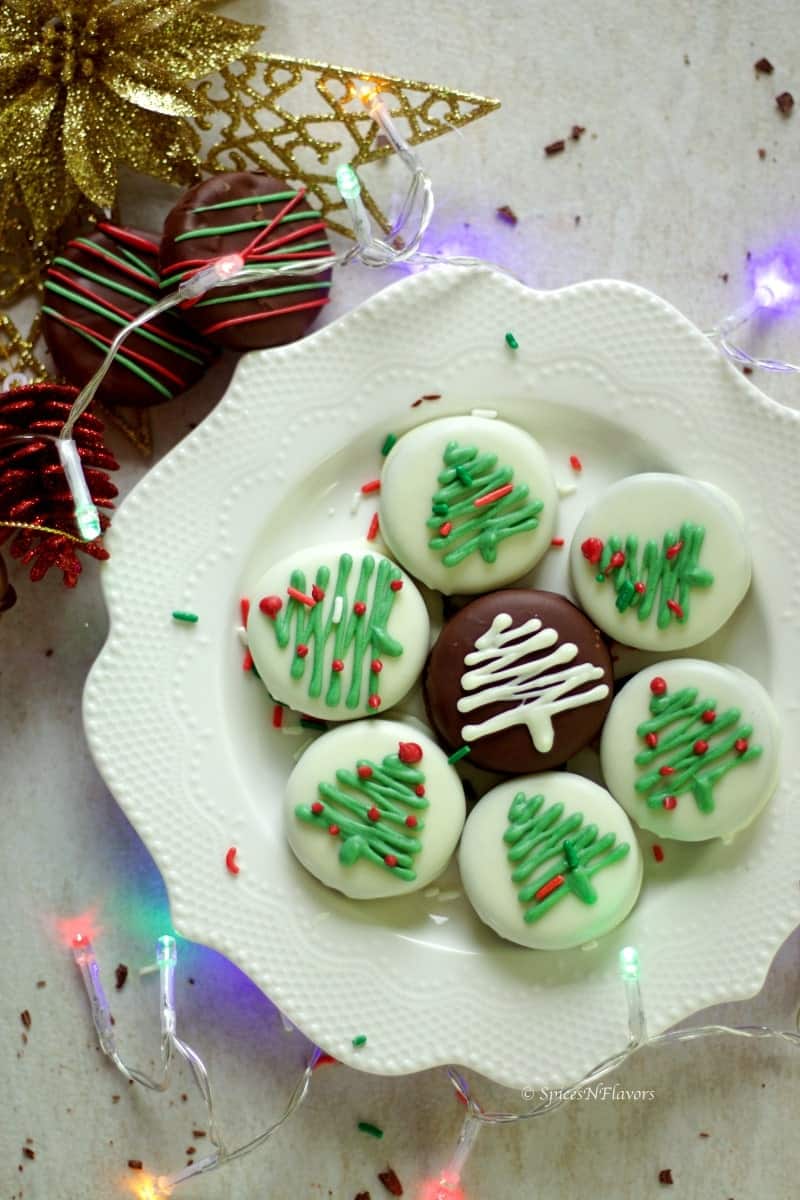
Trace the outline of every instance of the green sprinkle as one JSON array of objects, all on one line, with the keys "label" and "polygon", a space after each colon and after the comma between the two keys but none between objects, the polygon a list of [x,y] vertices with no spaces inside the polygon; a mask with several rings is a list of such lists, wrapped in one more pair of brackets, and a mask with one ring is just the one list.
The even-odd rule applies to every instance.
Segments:
[{"label": "green sprinkle", "polygon": [[507,344],[512,350],[516,350],[519,348],[519,344],[516,338],[512,332],[507,332],[505,335],[505,340]]},{"label": "green sprinkle", "polygon": [[393,433],[389,433],[386,437],[381,449],[381,454],[384,456],[388,455],[391,450],[398,440],[396,435]]},{"label": "green sprinkle", "polygon": [[174,620],[189,623],[197,623],[199,619],[198,615],[191,612],[179,610],[172,611],[172,616]]},{"label": "green sprinkle", "polygon": [[471,747],[467,745],[464,745],[450,755],[447,760],[450,765],[454,764],[468,755],[471,751]]},{"label": "green sprinkle", "polygon": [[355,1036],[352,1040],[352,1045],[357,1048],[362,1046],[367,1043],[367,1035],[362,1034]]},{"label": "green sprinkle", "polygon": [[384,1131],[375,1125],[369,1122],[360,1121],[357,1126],[360,1131],[368,1134],[378,1139],[382,1139],[384,1135]]}]

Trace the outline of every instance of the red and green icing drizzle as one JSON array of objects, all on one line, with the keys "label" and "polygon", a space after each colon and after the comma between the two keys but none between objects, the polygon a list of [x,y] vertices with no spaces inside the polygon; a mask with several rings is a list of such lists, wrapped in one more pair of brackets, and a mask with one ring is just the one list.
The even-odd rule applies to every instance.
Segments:
[{"label": "red and green icing drizzle", "polygon": [[[332,568],[322,563],[317,569],[314,582],[308,591],[305,572],[298,569],[292,572],[285,596],[266,596],[259,601],[260,610],[273,624],[277,643],[281,649],[294,645],[289,675],[297,681],[308,675],[308,695],[316,700],[325,692],[325,703],[333,708],[343,700],[347,708],[356,709],[362,704],[364,675],[369,678],[365,708],[375,712],[381,705],[379,687],[384,657],[397,658],[403,654],[403,645],[388,633],[388,624],[397,595],[403,586],[402,572],[392,563],[382,557],[378,563],[371,554],[363,557],[352,595],[353,556],[344,552],[339,558],[335,580],[331,589]],[[331,664],[326,666],[326,647],[332,645]],[[340,620],[336,620],[337,609],[341,610]]]},{"label": "red and green icing drizzle", "polygon": [[698,565],[705,534],[705,527],[686,521],[677,532],[669,529],[663,536],[661,546],[653,538],[645,541],[640,558],[638,536],[628,535],[624,542],[614,534],[605,543],[598,537],[587,538],[581,545],[581,552],[590,565],[597,568],[595,579],[600,585],[610,581],[616,592],[616,607],[620,613],[634,608],[640,621],[648,620],[655,608],[658,627],[664,629],[674,620],[684,624],[690,616],[690,589],[694,587],[709,587],[714,581],[714,574]]},{"label": "red and green icing drizzle", "polygon": [[[140,311],[151,307],[159,301],[159,274],[150,260],[158,260],[158,246],[141,235],[101,221],[96,228],[117,244],[114,251],[86,237],[78,237],[68,243],[68,248],[78,253],[74,260],[59,255],[52,261],[44,284],[46,292],[105,319],[107,330],[95,329],[45,303],[42,310],[47,316],[68,328],[77,336],[91,344],[104,356],[116,335]],[[164,399],[170,399],[188,388],[212,357],[175,316],[167,315],[146,324],[133,333],[115,361],[117,365],[139,377]],[[133,310],[93,291],[86,283],[94,283],[141,306]],[[155,344],[171,356],[169,366],[154,359],[143,343]],[[140,349],[133,349],[138,340]],[[186,363],[194,364],[187,371]]]},{"label": "red and green icing drizzle", "polygon": [[[326,225],[318,211],[294,210],[305,194],[305,189],[291,190],[262,195],[242,197],[194,208],[192,214],[221,212],[220,223],[188,230],[174,238],[175,244],[253,232],[254,236],[239,253],[247,266],[260,267],[265,264],[319,258],[331,252],[327,237],[314,236],[324,232]],[[278,276],[272,287],[267,279],[261,288],[239,281],[243,290],[215,292],[194,304],[197,309],[213,308],[238,303],[284,296],[293,298],[282,305],[212,322],[203,332],[209,335],[237,326],[305,310],[322,308],[330,300],[327,296],[307,298],[307,294],[331,288],[330,281],[317,278],[310,281],[287,280],[288,276]],[[190,277],[213,261],[213,257],[198,257],[178,261],[162,269],[162,289],[170,288]],[[247,219],[227,221],[224,215],[227,211],[273,204],[282,205],[276,213]]]},{"label": "red and green icing drizzle", "polygon": [[431,549],[442,554],[442,563],[453,568],[477,551],[488,564],[496,562],[498,545],[507,538],[536,530],[544,504],[541,500],[529,500],[529,486],[513,483],[514,471],[510,466],[497,466],[497,455],[482,452],[478,448],[449,442],[443,455],[444,469],[438,476],[439,489],[432,498],[432,514],[426,523],[435,533],[428,543]]},{"label": "red and green icing drizzle", "polygon": [[665,678],[657,676],[650,681],[650,719],[637,726],[637,735],[645,744],[635,758],[636,765],[649,769],[636,780],[635,788],[650,808],[676,809],[680,794],[692,793],[701,813],[712,813],[715,807],[713,792],[715,784],[731,770],[762,755],[762,747],[750,745],[753,726],[742,722],[740,709],[732,708],[719,712],[714,698],[701,698],[697,688],[683,688],[670,696]]},{"label": "red and green icing drizzle", "polygon": [[545,806],[544,795],[527,796],[519,791],[511,804],[504,840],[510,848],[506,855],[513,868],[511,877],[514,884],[525,884],[517,893],[519,901],[525,906],[524,921],[529,924],[537,921],[569,893],[588,906],[595,904],[599,897],[591,879],[601,870],[626,857],[631,847],[626,842],[618,843],[613,832],[600,836],[597,824],[584,824],[583,813],[575,812],[565,816],[563,802]]},{"label": "red and green icing drizzle", "polygon": [[387,870],[400,879],[410,882],[415,880],[414,859],[421,849],[420,834],[425,826],[421,815],[429,804],[425,791],[425,775],[420,766],[424,753],[417,742],[399,742],[397,752],[385,756],[380,764],[368,759],[358,759],[355,770],[342,769],[336,770],[336,783],[321,782],[318,786],[320,800],[294,808],[297,818],[340,840],[339,861],[345,866],[350,866],[363,859]]}]

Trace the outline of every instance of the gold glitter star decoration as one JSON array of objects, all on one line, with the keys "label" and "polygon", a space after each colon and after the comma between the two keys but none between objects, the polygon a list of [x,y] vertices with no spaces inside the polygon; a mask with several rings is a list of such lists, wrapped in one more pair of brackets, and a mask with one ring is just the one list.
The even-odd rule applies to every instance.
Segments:
[{"label": "gold glitter star decoration", "polygon": [[1,0],[0,17],[0,183],[11,186],[25,213],[34,240],[39,241],[56,231],[84,199],[103,209],[115,203],[120,162],[144,174],[176,183],[189,183],[197,176],[199,137],[190,120],[200,112],[201,96],[190,83],[224,66],[247,51],[262,33],[261,27],[244,25],[209,12],[219,0]]},{"label": "gold glitter star decoration", "polygon": [[[213,144],[202,165],[207,171],[262,170],[278,178],[304,182],[311,202],[324,214],[330,227],[349,236],[350,228],[338,222],[335,215],[346,208],[336,188],[335,168],[346,160],[357,169],[388,157],[392,152],[368,112],[368,100],[377,93],[381,97],[412,147],[462,127],[500,107],[498,101],[428,83],[283,56],[253,53],[244,55],[240,63],[222,68],[217,79],[200,83],[198,90],[207,103],[197,122],[201,130],[214,133]],[[362,180],[362,200],[375,219],[386,230],[390,224]],[[292,112],[292,101],[301,108],[315,92],[315,108],[305,112]]]}]

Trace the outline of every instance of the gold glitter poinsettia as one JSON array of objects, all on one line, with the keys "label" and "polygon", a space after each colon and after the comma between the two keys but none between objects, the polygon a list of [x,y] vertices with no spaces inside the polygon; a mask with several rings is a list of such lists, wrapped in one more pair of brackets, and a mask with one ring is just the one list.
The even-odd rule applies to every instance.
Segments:
[{"label": "gold glitter poinsettia", "polygon": [[0,179],[13,185],[21,196],[37,241],[57,229],[84,198],[105,209],[115,203],[119,162],[145,174],[180,184],[192,180],[197,164],[198,136],[188,120],[202,111],[202,102],[189,83],[239,58],[261,34],[261,27],[245,25],[209,12],[220,0],[0,0]]}]

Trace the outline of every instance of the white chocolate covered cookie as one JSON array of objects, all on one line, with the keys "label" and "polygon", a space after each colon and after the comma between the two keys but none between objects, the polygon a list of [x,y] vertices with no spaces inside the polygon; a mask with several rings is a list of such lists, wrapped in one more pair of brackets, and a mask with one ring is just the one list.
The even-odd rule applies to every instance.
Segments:
[{"label": "white chocolate covered cookie", "polygon": [[751,556],[741,513],[736,503],[717,487],[678,475],[650,473],[626,477],[612,486],[587,508],[577,527],[570,551],[571,574],[580,605],[602,630],[621,643],[646,650],[669,651],[687,648],[707,639],[727,621],[747,593],[751,576]]},{"label": "white chocolate covered cookie", "polygon": [[465,817],[465,801],[460,778],[438,746],[415,726],[379,719],[340,726],[321,736],[304,754],[288,779],[285,803],[285,822],[289,844],[300,862],[324,884],[358,900],[405,895],[427,885],[445,869],[459,840]]},{"label": "white chocolate covered cookie", "polygon": [[427,654],[429,639],[429,617],[419,591],[399,567],[364,544],[332,543],[300,550],[270,567],[251,594],[248,630],[249,647],[258,673],[273,698],[297,710],[322,719],[347,721],[385,710],[400,700],[416,682]]},{"label": "white chocolate covered cookie", "polygon": [[602,770],[609,790],[637,824],[663,838],[691,841],[729,837],[749,824],[764,807],[776,787],[779,768],[780,726],[774,706],[761,684],[739,669],[704,660],[673,659],[642,670],[626,683],[615,699],[603,730],[601,749]]},{"label": "white chocolate covered cookie", "polygon": [[412,575],[445,594],[487,592],[517,579],[527,573],[549,548],[556,515],[557,492],[549,462],[541,446],[524,430],[495,419],[464,416],[431,421],[405,434],[388,454],[381,477],[380,518],[382,535],[391,551]]},{"label": "white chocolate covered cookie", "polygon": [[505,782],[485,795],[468,817],[461,842],[459,864],[465,891],[478,916],[503,938],[534,949],[555,950],[571,948],[593,940],[621,924],[637,900],[642,880],[642,856],[629,820],[606,790],[581,776],[565,772],[546,772]]}]

